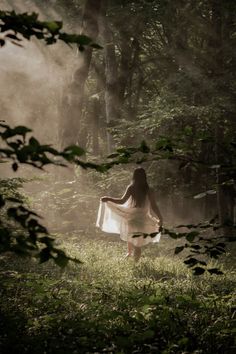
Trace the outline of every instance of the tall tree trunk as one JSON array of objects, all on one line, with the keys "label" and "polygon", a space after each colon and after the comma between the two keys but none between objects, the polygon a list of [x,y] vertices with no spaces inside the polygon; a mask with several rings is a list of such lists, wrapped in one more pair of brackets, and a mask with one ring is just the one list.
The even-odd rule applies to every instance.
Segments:
[{"label": "tall tree trunk", "polygon": [[[116,122],[119,118],[119,110],[118,106],[119,104],[118,85],[118,81],[117,64],[115,52],[115,47],[113,39],[113,34],[109,26],[106,16],[106,10],[105,6],[104,6],[100,24],[101,24],[101,32],[104,44],[104,50],[105,72],[105,110],[107,127],[109,128],[112,122]],[[114,143],[111,134],[107,129],[107,151],[109,155],[112,152]]]},{"label": "tall tree trunk", "polygon": [[[212,11],[212,30],[210,36],[209,46],[213,49],[215,59],[214,63],[212,60],[212,67],[213,77],[217,77],[218,73],[222,66],[222,61],[219,55],[219,49],[222,44],[221,32],[222,26],[222,17],[220,5],[220,0],[211,0]],[[221,171],[220,167],[216,169],[216,178],[217,204],[219,223],[222,224],[224,223],[224,195],[223,197],[221,182],[222,184],[221,175]],[[221,161],[219,147],[220,142],[223,138],[222,134],[223,132],[220,128],[220,118],[217,118],[215,122],[215,160],[216,164],[220,166]]]},{"label": "tall tree trunk", "polygon": [[[141,70],[139,69],[140,63],[140,45],[138,40],[134,39],[130,47],[131,54],[130,56],[130,60],[127,66],[125,74],[126,76],[126,85],[123,94],[125,100],[125,92],[128,99],[128,112],[131,120],[135,120],[137,115],[138,109],[138,105],[140,97],[142,86],[142,82],[143,80]],[[135,33],[141,33],[141,29],[137,28]],[[136,73],[137,77],[134,77]]]},{"label": "tall tree trunk", "polygon": [[[63,147],[70,144],[79,143],[80,146],[85,147],[87,134],[86,131],[86,124],[84,123],[82,118],[83,114],[84,92],[85,83],[87,79],[89,71],[92,55],[92,47],[87,47],[80,55],[79,59],[80,61],[78,69],[75,72],[71,83],[67,91],[62,100],[63,112],[59,128],[59,135],[60,145]],[[96,41],[98,33],[98,18],[100,11],[102,0],[86,0],[84,7],[81,32]]]},{"label": "tall tree trunk", "polygon": [[99,100],[99,97],[95,96],[94,95],[92,103],[91,115],[92,129],[92,149],[94,156],[99,155],[100,150],[99,143],[99,132],[100,114],[101,108]]},{"label": "tall tree trunk", "polygon": [[119,77],[119,98],[120,102],[124,103],[126,89],[130,74],[130,71],[131,67],[130,67],[132,55],[132,49],[130,45],[128,43],[129,39],[129,35],[126,31],[122,30],[124,31],[120,31],[121,37],[121,41],[120,45],[121,51],[120,68]]},{"label": "tall tree trunk", "polygon": [[[219,221],[220,224],[223,225],[223,233],[228,236],[231,230],[230,225],[232,225],[234,221],[233,208],[234,210],[234,197],[232,194],[232,185],[228,186],[225,179],[225,173],[222,167],[225,163],[227,164],[228,159],[224,152],[220,148],[221,143],[224,141],[224,135],[225,125],[224,121],[225,117],[225,111],[218,118],[216,122],[215,129],[215,146],[216,164],[220,166],[220,167],[216,169],[217,198],[217,202]],[[223,42],[227,39],[223,35],[224,21],[225,17],[221,0],[212,0],[212,26],[213,30],[212,39],[211,45],[214,50],[215,54],[213,70],[213,77],[219,80],[224,74],[224,69],[223,46]]]}]

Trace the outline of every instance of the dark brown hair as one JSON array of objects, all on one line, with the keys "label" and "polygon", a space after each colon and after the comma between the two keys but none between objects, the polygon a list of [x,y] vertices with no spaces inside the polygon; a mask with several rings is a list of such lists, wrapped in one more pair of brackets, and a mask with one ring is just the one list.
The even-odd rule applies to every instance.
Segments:
[{"label": "dark brown hair", "polygon": [[131,194],[133,203],[135,207],[142,207],[144,204],[149,190],[149,186],[147,182],[146,172],[143,168],[139,167],[134,170],[131,186],[132,190]]}]

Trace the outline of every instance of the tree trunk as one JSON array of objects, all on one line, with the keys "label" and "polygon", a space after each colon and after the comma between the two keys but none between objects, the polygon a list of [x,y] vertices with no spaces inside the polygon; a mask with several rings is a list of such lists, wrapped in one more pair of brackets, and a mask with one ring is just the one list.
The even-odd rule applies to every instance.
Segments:
[{"label": "tree trunk", "polygon": [[[224,121],[225,117],[225,112],[223,112],[221,116],[216,120],[215,133],[215,154],[216,164],[220,166],[220,167],[216,169],[217,198],[217,204],[218,210],[219,222],[223,227],[223,235],[229,236],[231,230],[231,226],[234,221],[234,198],[232,185],[228,186],[225,179],[225,173],[224,169],[221,165],[227,164],[227,158],[224,153],[221,149],[220,146],[224,139],[224,135],[225,125]],[[212,24],[213,32],[212,38],[211,45],[215,52],[215,59],[213,69],[213,74],[219,81],[220,76],[224,74],[223,45],[223,42],[225,38],[223,38],[224,19],[224,15],[221,0],[212,0]]]},{"label": "tree trunk", "polygon": [[99,155],[100,150],[99,143],[99,126],[100,118],[99,120],[101,108],[99,100],[99,97],[95,96],[93,99],[92,104],[91,116],[92,126],[92,149],[93,153],[95,156]]},{"label": "tree trunk", "polygon": [[129,80],[130,72],[131,67],[130,67],[132,55],[132,49],[130,45],[128,45],[128,39],[129,37],[127,32],[123,31],[121,31],[121,42],[120,46],[121,50],[120,69],[119,76],[119,98],[120,102],[124,103],[126,89]]},{"label": "tree trunk", "polygon": [[[105,72],[105,96],[104,94],[105,102],[105,110],[107,127],[108,127],[119,119],[119,111],[118,106],[119,104],[117,70],[117,65],[115,51],[115,46],[113,40],[113,35],[106,18],[106,11],[103,7],[103,13],[101,17],[101,32],[104,44],[104,50]],[[109,155],[112,152],[114,143],[111,134],[107,129],[107,151]]]},{"label": "tree trunk", "polygon": [[[59,126],[59,138],[61,147],[64,147],[68,145],[78,143],[81,147],[86,147],[86,140],[87,134],[85,121],[83,125],[83,114],[84,92],[85,83],[87,79],[89,71],[92,55],[92,47],[86,47],[84,51],[82,51],[79,58],[80,62],[78,68],[75,72],[71,83],[62,101],[62,110],[63,112]],[[83,12],[81,32],[96,41],[98,33],[98,16],[100,11],[102,0],[87,0],[85,3]]]}]

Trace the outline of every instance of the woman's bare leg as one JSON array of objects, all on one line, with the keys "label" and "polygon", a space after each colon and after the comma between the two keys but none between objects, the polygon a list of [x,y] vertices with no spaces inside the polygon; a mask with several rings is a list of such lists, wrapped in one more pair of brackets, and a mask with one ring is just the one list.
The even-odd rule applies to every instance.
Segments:
[{"label": "woman's bare leg", "polygon": [[133,249],[134,247],[132,243],[130,242],[128,242],[127,245],[128,251],[128,255],[131,256],[132,254]]},{"label": "woman's bare leg", "polygon": [[140,259],[141,255],[141,247],[134,247],[134,257],[136,262]]}]

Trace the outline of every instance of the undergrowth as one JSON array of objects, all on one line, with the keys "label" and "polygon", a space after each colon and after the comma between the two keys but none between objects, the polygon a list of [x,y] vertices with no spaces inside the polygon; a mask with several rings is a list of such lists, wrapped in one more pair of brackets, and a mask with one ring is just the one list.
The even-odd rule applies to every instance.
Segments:
[{"label": "undergrowth", "polygon": [[218,264],[225,273],[220,276],[206,274],[202,276],[193,276],[180,259],[162,245],[165,241],[159,245],[145,247],[140,263],[134,263],[132,259],[124,259],[126,245],[112,237],[103,238],[98,235],[93,237],[70,234],[66,239],[58,236],[58,243],[72,256],[78,257],[82,261],[80,265],[72,263],[63,271],[52,263],[38,265],[37,261],[13,257],[9,254],[1,256],[0,289],[1,300],[0,349],[1,353],[121,353],[159,353],[163,354],[182,353],[208,354],[212,353],[233,354],[235,350],[235,289],[236,275],[235,271]]}]

